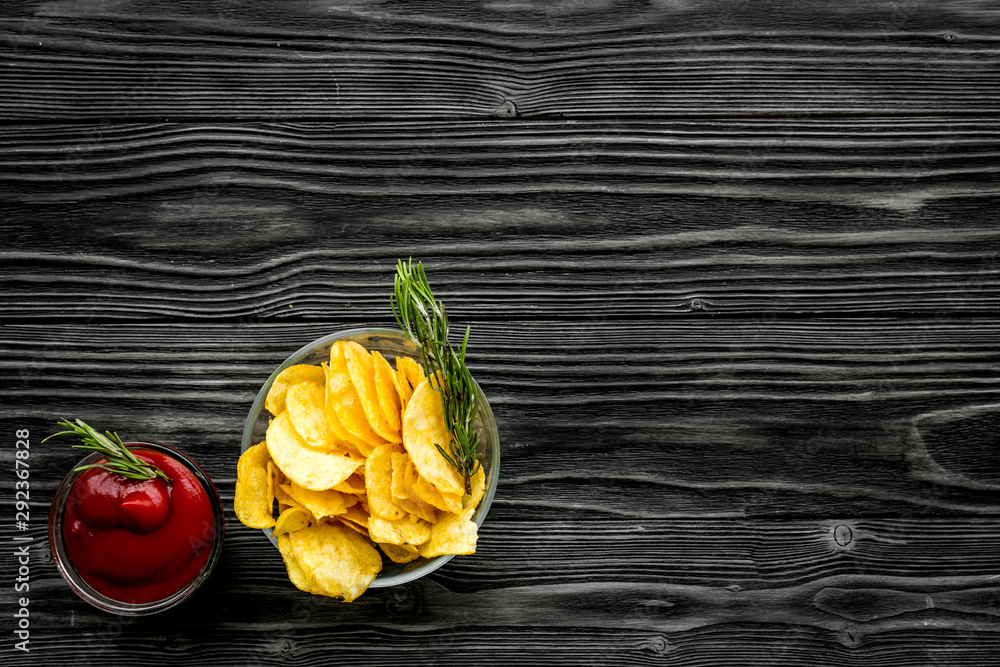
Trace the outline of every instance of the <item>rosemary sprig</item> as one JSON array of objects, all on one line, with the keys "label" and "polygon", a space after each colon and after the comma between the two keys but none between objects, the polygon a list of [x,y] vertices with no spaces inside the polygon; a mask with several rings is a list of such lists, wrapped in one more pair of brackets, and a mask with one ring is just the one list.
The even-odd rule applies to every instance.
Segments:
[{"label": "rosemary sprig", "polygon": [[470,332],[467,327],[461,346],[457,350],[448,339],[449,325],[444,303],[435,300],[421,262],[414,267],[411,259],[406,263],[398,261],[391,303],[396,320],[409,337],[420,346],[425,371],[433,388],[441,394],[446,425],[453,440],[445,445],[434,443],[442,456],[463,476],[466,495],[471,494],[471,477],[478,472],[480,464],[476,456],[481,432],[473,427],[479,408],[475,384],[465,363],[466,350]]},{"label": "rosemary sprig", "polygon": [[63,435],[75,435],[80,437],[83,444],[73,445],[73,448],[96,451],[105,456],[106,462],[86,465],[75,468],[76,472],[94,468],[99,468],[130,479],[147,480],[159,477],[168,483],[173,482],[164,472],[155,466],[141,460],[126,447],[117,434],[109,431],[101,434],[78,418],[75,423],[65,420],[58,422],[59,425],[67,428],[67,430],[56,433],[44,439],[42,443],[52,438]]}]

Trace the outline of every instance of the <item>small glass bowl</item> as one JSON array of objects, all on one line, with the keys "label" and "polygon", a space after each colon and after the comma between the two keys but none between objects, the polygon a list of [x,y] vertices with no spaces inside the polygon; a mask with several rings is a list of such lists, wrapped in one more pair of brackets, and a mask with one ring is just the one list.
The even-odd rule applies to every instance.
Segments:
[{"label": "small glass bowl", "polygon": [[[72,489],[84,471],[73,470],[64,479],[58,488],[51,507],[48,529],[49,543],[53,559],[60,573],[73,591],[96,608],[118,615],[135,616],[154,614],[171,608],[185,600],[203,585],[209,577],[220,559],[224,538],[224,510],[217,490],[207,473],[191,458],[176,448],[160,443],[138,442],[126,442],[129,450],[147,450],[159,452],[175,459],[185,466],[201,484],[209,497],[215,522],[215,534],[209,557],[199,573],[183,588],[166,598],[144,603],[127,603],[110,598],[97,591],[84,580],[69,559],[63,536],[63,521],[65,508]],[[82,459],[76,467],[95,463],[103,456],[96,452]]]},{"label": "small glass bowl", "polygon": [[[265,440],[266,433],[271,417],[264,407],[266,396],[273,382],[281,372],[292,365],[303,364],[318,365],[329,360],[330,350],[334,343],[341,340],[357,342],[370,351],[378,351],[391,363],[396,356],[407,356],[421,361],[420,348],[402,330],[375,328],[360,328],[341,331],[313,341],[293,354],[273,372],[261,388],[250,410],[243,433],[241,452]],[[499,437],[493,414],[483,392],[476,384],[480,405],[480,418],[475,425],[483,425],[478,458],[484,470],[486,485],[484,495],[472,518],[481,528],[494,497],[499,473],[500,453]],[[408,583],[436,570],[448,562],[453,555],[442,555],[430,559],[421,557],[407,564],[396,564],[384,558],[383,568],[368,588],[384,588]],[[264,529],[265,536],[277,547],[277,540],[271,536],[272,529]]]}]

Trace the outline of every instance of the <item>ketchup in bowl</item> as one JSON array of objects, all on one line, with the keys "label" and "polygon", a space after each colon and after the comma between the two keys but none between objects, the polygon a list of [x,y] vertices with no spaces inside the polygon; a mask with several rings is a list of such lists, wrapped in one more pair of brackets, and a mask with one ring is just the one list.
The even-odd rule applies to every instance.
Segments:
[{"label": "ketchup in bowl", "polygon": [[[199,465],[176,449],[157,444],[125,443],[139,459],[160,469],[170,479],[170,483],[160,478],[137,480],[98,468],[74,471],[65,479],[53,503],[49,529],[53,555],[63,577],[79,595],[95,606],[115,613],[135,615],[157,612],[175,605],[195,591],[210,574],[221,552],[223,525],[221,501],[214,486]],[[86,465],[103,462],[100,454],[93,454],[80,463]]]}]

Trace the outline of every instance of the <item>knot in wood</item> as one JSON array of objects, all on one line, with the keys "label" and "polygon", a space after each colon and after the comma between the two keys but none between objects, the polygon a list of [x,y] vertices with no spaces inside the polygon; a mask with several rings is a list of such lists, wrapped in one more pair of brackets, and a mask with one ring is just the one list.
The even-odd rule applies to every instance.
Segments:
[{"label": "knot in wood", "polygon": [[386,600],[386,610],[390,615],[398,618],[407,617],[411,618],[419,615],[422,611],[422,600],[418,592],[409,586],[399,586],[393,588]]},{"label": "knot in wood", "polygon": [[515,103],[510,100],[505,100],[494,110],[494,114],[499,117],[513,118],[518,116],[518,112]]},{"label": "knot in wood", "polygon": [[857,648],[861,643],[861,637],[860,635],[845,629],[845,630],[838,634],[838,641],[844,646],[850,648]]},{"label": "knot in wood", "polygon": [[853,540],[853,532],[851,528],[844,524],[838,524],[833,531],[833,537],[835,542],[839,547],[844,548],[851,544]]},{"label": "knot in wood", "polygon": [[702,310],[705,306],[704,302],[700,299],[696,298],[691,300],[690,305],[690,309],[695,310]]},{"label": "knot in wood", "polygon": [[646,644],[646,648],[652,653],[661,654],[667,652],[670,648],[669,642],[663,636],[657,636],[653,638]]}]

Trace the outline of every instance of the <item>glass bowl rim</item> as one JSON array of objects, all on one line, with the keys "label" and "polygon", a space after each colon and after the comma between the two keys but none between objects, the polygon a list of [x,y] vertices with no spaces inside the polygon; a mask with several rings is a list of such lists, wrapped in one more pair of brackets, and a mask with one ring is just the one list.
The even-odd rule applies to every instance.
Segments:
[{"label": "glass bowl rim", "polygon": [[[292,354],[273,371],[258,391],[245,422],[241,444],[241,453],[258,443],[254,442],[253,431],[259,415],[265,412],[264,405],[268,391],[279,374],[287,368],[300,362],[319,348],[346,338],[368,336],[381,336],[402,339],[411,345],[417,345],[400,329],[377,327],[357,327],[334,332],[307,343]],[[474,381],[484,415],[484,427],[490,430],[492,460],[485,493],[476,511],[475,520],[478,528],[482,526],[494,498],[499,474],[500,454],[499,435],[492,410],[480,386]],[[452,559],[454,555],[442,555],[433,558],[411,570],[392,575],[379,574],[368,587],[372,589],[385,588],[405,584],[432,573]],[[276,548],[276,539],[271,536],[271,528],[261,530]]]},{"label": "glass bowl rim", "polygon": [[60,574],[72,590],[81,598],[93,606],[104,611],[123,616],[140,616],[158,613],[176,606],[193,594],[207,581],[220,561],[225,534],[225,514],[220,495],[210,476],[191,456],[176,447],[160,442],[132,440],[123,443],[130,449],[146,449],[166,454],[176,459],[189,470],[204,488],[211,504],[215,523],[215,533],[209,556],[199,573],[186,585],[168,597],[144,603],[128,603],[113,599],[97,591],[84,580],[70,561],[65,546],[61,530],[66,503],[72,488],[85,471],[79,471],[74,468],[95,462],[104,456],[99,452],[92,452],[79,461],[61,481],[51,504],[48,526],[48,538],[52,559]]}]

